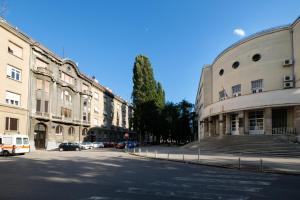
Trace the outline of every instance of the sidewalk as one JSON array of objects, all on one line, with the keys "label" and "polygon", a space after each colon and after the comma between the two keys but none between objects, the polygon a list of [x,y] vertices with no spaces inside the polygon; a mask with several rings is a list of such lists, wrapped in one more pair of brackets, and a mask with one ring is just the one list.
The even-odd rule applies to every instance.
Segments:
[{"label": "sidewalk", "polygon": [[291,158],[274,156],[246,155],[240,154],[242,155],[210,154],[205,151],[205,155],[201,154],[201,150],[199,156],[197,152],[183,151],[178,147],[172,147],[152,146],[150,147],[143,147],[129,150],[129,152],[133,155],[155,159],[159,159],[180,162],[213,166],[232,168],[243,170],[262,172],[279,173],[292,174],[296,174],[300,175],[300,158]]}]

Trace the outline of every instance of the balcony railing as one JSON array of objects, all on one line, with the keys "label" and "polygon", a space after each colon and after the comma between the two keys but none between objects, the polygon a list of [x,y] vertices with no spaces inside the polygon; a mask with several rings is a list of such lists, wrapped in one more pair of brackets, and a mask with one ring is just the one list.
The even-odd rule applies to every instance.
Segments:
[{"label": "balcony railing", "polygon": [[42,67],[38,67],[37,66],[36,71],[47,75],[52,75],[53,72],[49,69],[47,68]]},{"label": "balcony railing", "polygon": [[272,134],[281,134],[288,135],[292,135],[296,134],[296,128],[290,127],[279,127],[277,128],[272,128]]},{"label": "balcony railing", "polygon": [[85,94],[89,96],[92,96],[92,92],[88,90],[83,90],[83,94]]},{"label": "balcony railing", "polygon": [[50,114],[45,112],[35,112],[35,115],[38,116],[45,118],[49,118],[50,116]]}]

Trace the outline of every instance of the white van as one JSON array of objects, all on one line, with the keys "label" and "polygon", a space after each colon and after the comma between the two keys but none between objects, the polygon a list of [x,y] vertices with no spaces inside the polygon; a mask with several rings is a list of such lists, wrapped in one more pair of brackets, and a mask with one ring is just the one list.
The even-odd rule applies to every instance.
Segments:
[{"label": "white van", "polygon": [[30,150],[29,139],[27,135],[0,135],[0,154],[7,156],[7,155],[22,154],[28,153]]}]

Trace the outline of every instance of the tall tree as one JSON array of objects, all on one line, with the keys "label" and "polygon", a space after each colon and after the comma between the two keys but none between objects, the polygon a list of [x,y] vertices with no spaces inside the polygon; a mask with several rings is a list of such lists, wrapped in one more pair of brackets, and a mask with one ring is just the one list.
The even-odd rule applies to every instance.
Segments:
[{"label": "tall tree", "polygon": [[145,132],[153,135],[159,136],[158,134],[159,130],[156,125],[159,118],[160,111],[164,105],[165,94],[162,88],[161,84],[156,82],[154,76],[153,70],[151,66],[150,60],[146,56],[140,55],[135,58],[133,70],[133,90],[132,94],[134,114],[133,119],[133,128],[141,134],[142,138],[140,138],[142,142],[144,137]]}]

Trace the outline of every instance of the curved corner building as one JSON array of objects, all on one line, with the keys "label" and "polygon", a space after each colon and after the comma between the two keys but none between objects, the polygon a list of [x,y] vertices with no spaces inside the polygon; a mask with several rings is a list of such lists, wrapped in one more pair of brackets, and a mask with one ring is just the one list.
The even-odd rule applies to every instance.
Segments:
[{"label": "curved corner building", "polygon": [[210,136],[222,135],[283,134],[300,134],[300,17],[291,24],[266,30],[250,36],[230,46],[218,55],[211,65],[203,66],[195,104],[195,109],[198,121],[198,138]]}]

